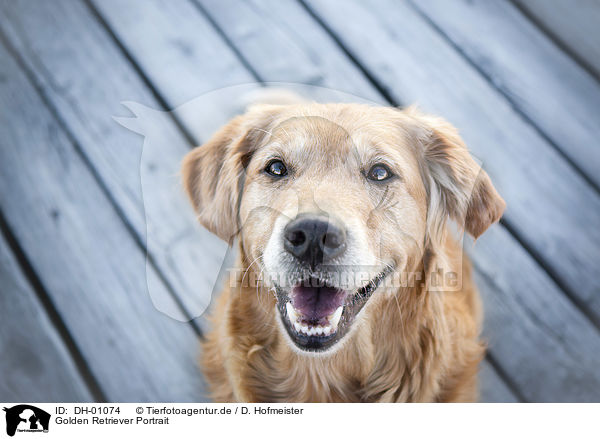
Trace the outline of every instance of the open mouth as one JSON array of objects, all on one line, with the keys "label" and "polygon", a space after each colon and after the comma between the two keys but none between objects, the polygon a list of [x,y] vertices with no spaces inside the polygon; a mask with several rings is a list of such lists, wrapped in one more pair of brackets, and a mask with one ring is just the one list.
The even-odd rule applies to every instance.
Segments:
[{"label": "open mouth", "polygon": [[348,332],[358,314],[387,275],[394,269],[390,266],[385,269],[375,276],[363,287],[354,292],[347,291],[330,285],[315,277],[309,277],[294,285],[287,294],[280,288],[276,288],[280,317],[288,334],[296,346],[302,350],[314,352],[322,352],[328,349],[344,337]]}]

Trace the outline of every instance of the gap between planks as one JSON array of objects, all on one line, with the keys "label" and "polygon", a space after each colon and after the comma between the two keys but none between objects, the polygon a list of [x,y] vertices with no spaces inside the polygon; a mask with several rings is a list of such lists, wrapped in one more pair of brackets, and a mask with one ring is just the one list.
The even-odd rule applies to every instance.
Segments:
[{"label": "gap between planks", "polygon": [[[147,249],[146,245],[136,232],[134,227],[121,207],[117,202],[97,170],[83,150],[76,137],[53,103],[48,97],[34,75],[24,61],[21,56],[14,48],[9,40],[0,28],[0,40],[11,54],[42,101],[74,147],[101,190],[107,198],[120,219],[138,247],[147,258],[150,264],[183,314],[189,318],[189,324],[200,339],[204,337],[198,320],[189,315],[180,297],[176,293],[171,283],[156,263],[152,255]],[[139,67],[120,44],[109,28],[106,29],[117,46],[123,53],[128,61],[140,76],[144,82],[149,81],[142,73]],[[153,93],[162,107],[167,108],[167,104],[154,88],[148,86],[149,90]],[[193,142],[189,133],[182,131],[191,148]],[[183,130],[183,125],[169,112],[170,117],[173,118],[178,128]],[[101,20],[101,16],[97,15],[97,19]],[[8,224],[6,224],[7,230],[10,231]],[[106,24],[101,21],[103,28]]]},{"label": "gap between planks", "polygon": [[37,297],[42,307],[64,344],[74,363],[76,368],[92,396],[96,402],[107,402],[107,398],[80,351],[49,295],[11,230],[4,217],[3,213],[0,208],[0,233],[6,241],[21,271]]}]

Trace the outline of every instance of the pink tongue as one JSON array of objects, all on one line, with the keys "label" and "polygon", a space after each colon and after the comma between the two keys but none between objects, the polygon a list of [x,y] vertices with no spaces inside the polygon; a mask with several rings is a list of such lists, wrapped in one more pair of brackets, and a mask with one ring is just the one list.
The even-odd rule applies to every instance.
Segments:
[{"label": "pink tongue", "polygon": [[334,312],[338,307],[342,305],[347,294],[345,291],[330,287],[310,287],[298,285],[292,288],[291,299],[293,307],[303,315],[302,320],[308,321],[312,323],[324,323],[325,318]]}]

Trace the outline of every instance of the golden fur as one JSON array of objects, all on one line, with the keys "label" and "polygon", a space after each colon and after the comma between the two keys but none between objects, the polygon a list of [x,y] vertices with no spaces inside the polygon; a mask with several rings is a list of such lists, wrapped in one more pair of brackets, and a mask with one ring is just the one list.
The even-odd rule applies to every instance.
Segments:
[{"label": "golden fur", "polygon": [[[470,264],[448,230],[447,219],[451,219],[476,238],[501,216],[505,205],[486,175],[472,159],[455,129],[443,120],[421,114],[413,108],[401,110],[352,104],[300,104],[283,106],[263,105],[251,108],[247,113],[234,119],[205,144],[189,153],[183,164],[183,182],[202,224],[229,243],[237,235],[239,248],[237,266],[248,276],[265,270],[265,253],[280,222],[300,212],[327,211],[347,220],[363,239],[360,256],[393,262],[396,273],[408,273],[424,281],[410,282],[391,288],[381,288],[369,300],[338,348],[321,354],[305,354],[293,348],[278,321],[275,296],[269,292],[269,285],[226,286],[218,297],[210,319],[212,327],[203,344],[203,369],[214,401],[384,402],[475,401],[477,397],[477,368],[485,350],[478,338],[482,316],[479,296],[471,279]],[[359,169],[374,159],[387,160],[401,177],[384,186],[367,183]],[[268,157],[283,155],[296,172],[286,183],[267,180],[261,172]],[[458,288],[437,288],[431,281],[437,270],[458,274]]]}]

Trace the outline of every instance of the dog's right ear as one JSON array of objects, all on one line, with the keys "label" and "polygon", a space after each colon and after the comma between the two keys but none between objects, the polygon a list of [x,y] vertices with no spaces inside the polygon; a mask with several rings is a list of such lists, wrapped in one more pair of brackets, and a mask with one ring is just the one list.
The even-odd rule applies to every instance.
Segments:
[{"label": "dog's right ear", "polygon": [[246,114],[236,117],[223,127],[205,144],[194,149],[185,156],[182,165],[182,178],[184,187],[202,225],[225,241],[230,243],[240,227],[238,213],[240,198],[243,187],[246,168],[255,150],[268,134],[268,129],[281,107],[269,105],[262,105],[251,108]]}]

